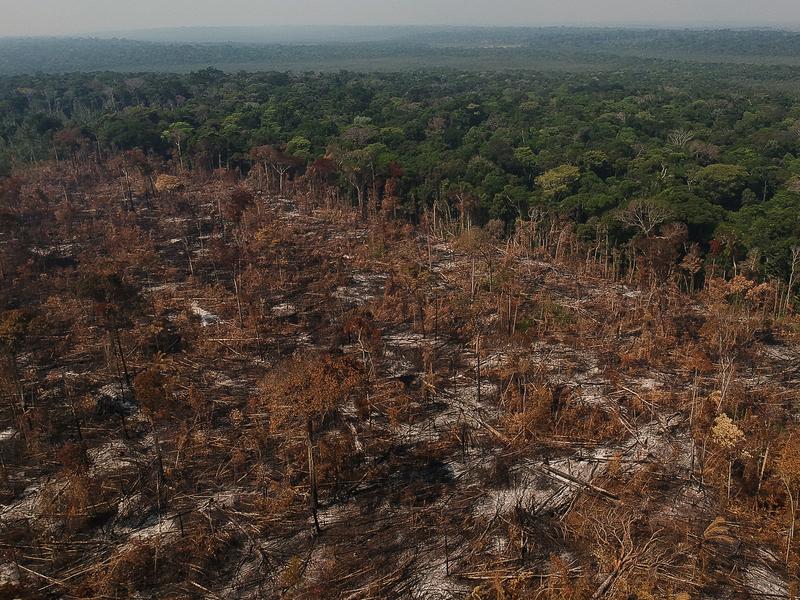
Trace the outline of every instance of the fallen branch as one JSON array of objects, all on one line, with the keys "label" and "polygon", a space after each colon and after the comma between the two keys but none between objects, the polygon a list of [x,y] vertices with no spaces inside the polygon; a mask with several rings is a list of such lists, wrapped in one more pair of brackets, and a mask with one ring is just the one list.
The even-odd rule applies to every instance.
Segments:
[{"label": "fallen branch", "polygon": [[552,474],[583,487],[602,496],[616,501],[620,501],[620,497],[606,490],[595,485],[573,476],[565,472],[550,466],[546,465],[539,468],[547,473]]}]

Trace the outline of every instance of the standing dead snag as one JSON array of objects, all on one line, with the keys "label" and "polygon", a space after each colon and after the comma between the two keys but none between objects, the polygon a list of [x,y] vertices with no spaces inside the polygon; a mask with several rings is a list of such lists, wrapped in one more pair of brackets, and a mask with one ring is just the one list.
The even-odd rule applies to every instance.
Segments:
[{"label": "standing dead snag", "polygon": [[250,152],[252,160],[259,162],[263,167],[264,174],[268,175],[271,169],[278,177],[278,193],[283,194],[284,187],[286,176],[292,169],[296,169],[300,167],[304,164],[302,160],[287,153],[283,150],[274,146],[265,145],[252,148]]},{"label": "standing dead snag", "polygon": [[484,262],[491,281],[493,250],[490,236],[485,230],[478,227],[474,227],[463,232],[456,242],[455,247],[463,251],[469,255],[471,263],[470,274],[470,300],[474,301],[480,284],[477,280],[476,267],[476,260],[480,257]]},{"label": "standing dead snag", "polygon": [[668,221],[673,216],[669,208],[651,199],[635,199],[628,204],[628,206],[619,213],[619,219],[626,225],[639,230],[643,236],[649,237],[658,226]]},{"label": "standing dead snag", "polygon": [[297,355],[275,367],[263,382],[261,393],[258,400],[267,413],[271,431],[281,435],[289,442],[300,433],[304,438],[309,476],[309,508],[313,521],[315,534],[321,533],[318,517],[318,487],[314,445],[316,436],[323,426],[325,419],[333,413],[338,404],[352,393],[359,381],[358,372],[344,359],[328,355],[318,354],[304,357]]},{"label": "standing dead snag", "polygon": [[[158,429],[158,421],[166,419],[174,415],[175,405],[172,401],[173,397],[174,383],[169,376],[164,375],[164,365],[157,363],[136,376],[134,382],[136,395],[140,404],[150,423],[156,453],[158,468],[156,480],[156,497],[159,528],[164,508],[162,504],[162,492],[165,473],[161,441]],[[153,563],[153,572],[158,572],[158,553],[155,553]]]},{"label": "standing dead snag", "polygon": [[[22,310],[6,310],[0,317],[0,349],[7,357],[15,388],[14,393],[20,410],[24,410],[24,394],[17,360],[17,356],[22,347],[27,335],[29,319]],[[13,419],[18,415],[14,400],[9,395],[9,402]]]},{"label": "standing dead snag", "polygon": [[363,316],[358,316],[354,317],[347,322],[344,327],[344,331],[358,346],[361,353],[363,366],[365,371],[365,375],[371,379],[374,378],[376,370],[374,354],[379,354],[381,345],[381,336],[380,329],[377,327],[371,314],[367,313]]},{"label": "standing dead snag", "polygon": [[800,435],[796,431],[791,433],[778,460],[777,468],[779,476],[786,489],[790,513],[785,556],[785,560],[788,564],[795,530],[796,512],[796,504],[795,497],[800,487]]},{"label": "standing dead snag", "polygon": [[138,290],[127,282],[117,273],[99,272],[92,272],[80,284],[80,289],[83,295],[91,299],[94,303],[94,309],[100,323],[109,334],[112,351],[118,358],[127,389],[133,394],[133,389],[131,377],[121,339],[121,331],[130,326],[130,316],[138,305],[140,301]]},{"label": "standing dead snag", "polygon": [[785,306],[785,310],[788,312],[792,305],[792,297],[793,289],[795,286],[796,276],[800,268],[800,246],[794,246],[791,248],[790,273],[787,286]]},{"label": "standing dead snag", "polygon": [[139,402],[150,423],[154,439],[159,471],[159,482],[163,480],[165,473],[160,439],[158,433],[157,424],[159,420],[169,417],[170,413],[173,385],[169,378],[163,375],[161,365],[155,365],[147,370],[137,375],[134,380],[134,388]]}]

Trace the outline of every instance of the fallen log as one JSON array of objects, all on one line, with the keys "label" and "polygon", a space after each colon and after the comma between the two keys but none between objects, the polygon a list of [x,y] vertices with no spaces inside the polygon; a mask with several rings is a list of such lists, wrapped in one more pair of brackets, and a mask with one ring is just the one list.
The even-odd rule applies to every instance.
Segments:
[{"label": "fallen log", "polygon": [[547,473],[554,475],[585,488],[602,496],[616,501],[620,501],[620,497],[615,494],[588,482],[573,476],[565,472],[545,464],[544,466],[538,468]]}]

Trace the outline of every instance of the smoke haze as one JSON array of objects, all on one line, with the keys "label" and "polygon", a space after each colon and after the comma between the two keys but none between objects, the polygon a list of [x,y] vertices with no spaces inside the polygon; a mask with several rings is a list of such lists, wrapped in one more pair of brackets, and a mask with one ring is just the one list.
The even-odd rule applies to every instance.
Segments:
[{"label": "smoke haze", "polygon": [[139,29],[174,27],[257,25],[270,26],[293,25],[510,25],[528,26],[557,24],[584,25],[775,26],[794,28],[800,24],[800,3],[796,0],[763,0],[759,3],[740,0],[648,0],[560,0],[407,0],[392,2],[384,0],[229,0],[220,3],[201,0],[79,0],[0,0],[0,36],[77,35],[103,31],[129,31]]}]

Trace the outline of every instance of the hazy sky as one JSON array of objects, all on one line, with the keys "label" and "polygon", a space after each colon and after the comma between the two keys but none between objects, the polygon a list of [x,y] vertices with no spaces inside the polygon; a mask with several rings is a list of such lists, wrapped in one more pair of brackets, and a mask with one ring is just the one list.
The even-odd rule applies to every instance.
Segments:
[{"label": "hazy sky", "polygon": [[800,0],[393,0],[44,0],[0,0],[0,35],[38,35],[87,33],[92,31],[181,26],[310,24],[314,25],[425,24],[438,25],[634,24],[663,23],[689,24],[800,25]]}]

